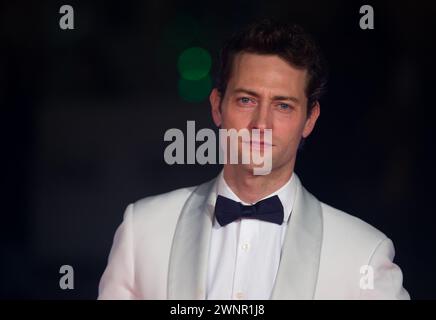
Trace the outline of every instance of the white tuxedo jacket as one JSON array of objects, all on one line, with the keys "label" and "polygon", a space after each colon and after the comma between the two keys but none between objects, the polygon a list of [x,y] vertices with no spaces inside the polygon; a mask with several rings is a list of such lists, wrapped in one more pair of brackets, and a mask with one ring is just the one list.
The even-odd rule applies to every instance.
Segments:
[{"label": "white tuxedo jacket", "polygon": [[[206,285],[207,281],[207,266],[210,236],[214,217],[204,209],[207,203],[215,202],[215,179],[199,186],[180,189],[164,194],[145,198],[127,207],[122,224],[117,228],[107,266],[100,281],[98,299],[207,299]],[[359,219],[331,207],[319,201],[302,186],[300,181],[296,175],[297,187],[295,203],[288,224],[279,267],[271,299],[410,299],[409,295],[402,285],[402,273],[399,267],[393,263],[394,248],[391,240],[378,230]]]}]

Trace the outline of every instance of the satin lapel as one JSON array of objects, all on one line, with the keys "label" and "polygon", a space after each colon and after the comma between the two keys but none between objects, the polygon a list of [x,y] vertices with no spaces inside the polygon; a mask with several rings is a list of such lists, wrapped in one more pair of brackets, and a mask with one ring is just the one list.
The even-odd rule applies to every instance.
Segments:
[{"label": "satin lapel", "polygon": [[300,181],[297,176],[297,187],[295,203],[289,220],[282,251],[281,259],[271,299],[313,299],[316,287],[318,274],[323,232],[322,211],[320,202],[302,186]]},{"label": "satin lapel", "polygon": [[186,202],[180,215],[173,240],[170,257],[168,279],[168,299],[205,299],[206,295],[207,268],[210,237],[213,219],[213,216],[206,207],[211,198],[216,196],[214,192],[215,179],[197,187],[193,192]]}]

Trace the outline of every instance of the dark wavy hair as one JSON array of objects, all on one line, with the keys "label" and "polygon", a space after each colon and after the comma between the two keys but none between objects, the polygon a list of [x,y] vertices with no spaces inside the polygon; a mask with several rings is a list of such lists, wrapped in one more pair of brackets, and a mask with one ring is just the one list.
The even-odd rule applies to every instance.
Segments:
[{"label": "dark wavy hair", "polygon": [[308,101],[307,110],[307,114],[309,114],[317,101],[319,100],[326,90],[327,80],[327,68],[325,60],[321,53],[319,47],[311,36],[304,31],[303,28],[295,24],[288,24],[282,23],[269,19],[263,19],[247,26],[225,42],[220,54],[220,65],[216,81],[216,86],[220,94],[224,96],[230,75],[232,71],[233,60],[236,54],[244,52],[249,53],[277,55],[294,67],[307,70],[308,74],[308,80],[306,86],[306,94]]}]

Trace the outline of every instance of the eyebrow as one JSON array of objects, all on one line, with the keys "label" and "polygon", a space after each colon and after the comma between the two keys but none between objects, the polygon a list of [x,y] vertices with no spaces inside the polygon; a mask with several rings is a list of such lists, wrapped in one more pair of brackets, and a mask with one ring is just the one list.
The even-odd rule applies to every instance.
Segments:
[{"label": "eyebrow", "polygon": [[[252,90],[244,88],[237,88],[232,91],[235,93],[245,93],[253,96],[259,98],[260,96],[258,93]],[[291,96],[285,96],[279,95],[277,96],[273,96],[273,100],[283,100],[292,101],[296,103],[300,103],[300,101],[298,98]]]}]

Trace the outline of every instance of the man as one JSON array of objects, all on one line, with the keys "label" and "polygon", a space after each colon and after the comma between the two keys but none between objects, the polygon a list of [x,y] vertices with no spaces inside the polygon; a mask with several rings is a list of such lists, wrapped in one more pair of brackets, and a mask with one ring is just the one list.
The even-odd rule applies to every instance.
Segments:
[{"label": "man", "polygon": [[[272,142],[263,139],[250,141],[250,146],[262,149],[269,146],[273,155],[269,174],[255,175],[252,170],[258,165],[251,162],[243,164],[225,164],[222,173],[215,179],[195,187],[179,189],[168,193],[143,199],[127,207],[123,222],[117,230],[107,266],[99,286],[99,299],[409,299],[408,293],[402,286],[402,272],[393,262],[394,250],[392,242],[384,234],[362,221],[319,201],[304,188],[294,171],[297,150],[302,140],[310,135],[320,114],[320,97],[326,85],[325,67],[318,48],[310,37],[300,28],[266,20],[254,24],[231,38],[222,50],[220,71],[217,86],[210,94],[211,111],[215,124],[223,129],[272,131]],[[237,145],[240,154],[242,150],[242,142]]]}]

